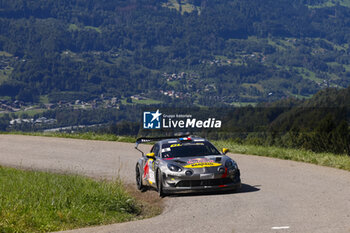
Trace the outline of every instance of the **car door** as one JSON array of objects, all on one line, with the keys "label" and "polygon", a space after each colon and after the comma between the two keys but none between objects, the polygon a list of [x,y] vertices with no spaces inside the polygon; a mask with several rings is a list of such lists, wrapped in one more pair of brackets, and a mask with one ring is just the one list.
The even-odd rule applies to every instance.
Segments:
[{"label": "car door", "polygon": [[[147,161],[145,167],[145,171],[147,175],[148,173],[148,180],[149,184],[154,186],[156,181],[155,176],[156,168],[155,163],[155,159],[149,158]],[[155,157],[159,157],[159,153],[160,147],[158,143],[157,143],[152,147],[151,152],[153,152],[155,155]]]}]

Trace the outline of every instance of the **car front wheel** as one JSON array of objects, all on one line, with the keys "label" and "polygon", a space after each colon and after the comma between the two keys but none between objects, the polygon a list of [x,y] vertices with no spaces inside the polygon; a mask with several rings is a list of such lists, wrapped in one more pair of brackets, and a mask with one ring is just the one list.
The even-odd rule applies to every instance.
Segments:
[{"label": "car front wheel", "polygon": [[157,173],[157,187],[158,193],[160,197],[164,197],[165,195],[163,189],[163,180],[162,175],[160,170],[158,170]]},{"label": "car front wheel", "polygon": [[136,168],[136,181],[137,189],[143,192],[144,191],[146,190],[146,187],[143,185],[142,180],[141,170],[139,165],[137,163]]}]

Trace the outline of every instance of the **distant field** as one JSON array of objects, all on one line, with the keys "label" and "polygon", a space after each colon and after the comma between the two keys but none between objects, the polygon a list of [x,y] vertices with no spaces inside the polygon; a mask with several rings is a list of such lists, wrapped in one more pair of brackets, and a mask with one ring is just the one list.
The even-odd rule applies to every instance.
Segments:
[{"label": "distant field", "polygon": [[[79,31],[83,28],[78,28],[80,27],[75,24],[71,24],[68,26],[68,30],[71,31]],[[99,33],[101,33],[101,29],[97,27],[89,26],[84,26],[83,29],[90,29],[94,30]]]},{"label": "distant field", "polygon": [[5,51],[0,51],[0,56],[10,57],[14,56],[13,55]]},{"label": "distant field", "polygon": [[101,33],[101,29],[97,27],[90,26],[86,26],[83,28],[87,29],[91,29],[94,30],[99,33]]},{"label": "distant field", "polygon": [[[29,116],[30,117],[32,117],[37,114],[44,113],[42,112],[46,111],[46,109],[38,108],[33,108],[35,109],[26,110],[28,111],[21,110],[17,112],[11,112],[10,114],[15,116],[16,117],[21,117],[25,114]],[[2,116],[6,113],[0,113],[0,116]]]},{"label": "distant field", "polygon": [[47,104],[49,103],[49,100],[48,95],[43,95],[41,96],[40,97],[40,103]]},{"label": "distant field", "polygon": [[316,74],[312,71],[306,68],[300,67],[292,67],[293,69],[297,69],[300,74],[301,74],[304,79],[308,79],[315,82],[320,83],[324,82],[323,81],[322,79],[316,77]]},{"label": "distant field", "polygon": [[159,104],[163,102],[161,101],[150,99],[140,100],[132,99],[132,103],[129,103],[125,100],[127,99],[124,99],[120,102],[122,102],[122,104],[130,105],[135,104],[144,104],[144,105]]},{"label": "distant field", "polygon": [[163,4],[163,7],[168,7],[166,8],[174,9],[178,11],[181,11],[181,14],[187,13],[191,13],[195,10],[197,10],[199,14],[200,12],[200,7],[195,6],[191,4],[186,0],[181,0],[181,5],[180,3],[179,5],[177,0],[168,0],[168,2]]},{"label": "distant field", "polygon": [[236,107],[242,107],[251,106],[255,106],[258,104],[254,102],[233,102],[232,105]]},{"label": "distant field", "polygon": [[47,110],[46,109],[38,108],[34,108],[36,109],[32,109],[25,111],[24,110],[22,111],[17,112],[16,115],[21,116],[24,114],[26,114],[31,117],[33,117],[35,115],[43,112]]}]

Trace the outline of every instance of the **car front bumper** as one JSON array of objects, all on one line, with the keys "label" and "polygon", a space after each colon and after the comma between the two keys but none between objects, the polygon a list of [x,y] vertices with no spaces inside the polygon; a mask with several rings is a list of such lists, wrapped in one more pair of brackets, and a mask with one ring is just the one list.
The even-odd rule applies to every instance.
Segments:
[{"label": "car front bumper", "polygon": [[[212,178],[205,177],[203,180],[199,177],[176,177],[169,175],[165,175],[163,178],[164,182],[163,183],[163,193],[179,193],[200,192],[204,192],[232,190],[238,190],[241,186],[240,172],[239,169],[225,177],[222,176],[222,174],[211,174],[211,177]],[[210,174],[206,174],[209,176]]]}]

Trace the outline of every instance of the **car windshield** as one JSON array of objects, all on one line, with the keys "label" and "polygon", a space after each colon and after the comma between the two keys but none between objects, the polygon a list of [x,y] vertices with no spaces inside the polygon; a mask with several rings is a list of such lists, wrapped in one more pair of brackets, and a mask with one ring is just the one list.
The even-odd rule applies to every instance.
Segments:
[{"label": "car windshield", "polygon": [[185,157],[205,156],[208,155],[219,155],[220,153],[213,145],[208,142],[203,142],[199,143],[191,143],[169,144],[163,144],[162,149],[162,158],[166,158]]}]

